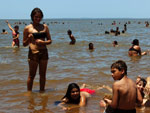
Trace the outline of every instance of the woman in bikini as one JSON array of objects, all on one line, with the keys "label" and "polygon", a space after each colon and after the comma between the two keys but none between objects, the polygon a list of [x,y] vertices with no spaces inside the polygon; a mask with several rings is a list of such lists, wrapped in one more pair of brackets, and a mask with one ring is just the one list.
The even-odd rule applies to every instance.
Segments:
[{"label": "woman in bikini", "polygon": [[132,45],[129,49],[128,54],[130,56],[136,56],[141,55],[139,56],[143,55],[146,55],[148,53],[144,52],[141,52],[141,49],[139,45],[139,40],[138,39],[134,39],[132,43]]},{"label": "woman in bikini", "polygon": [[46,45],[51,44],[52,41],[51,38],[48,26],[45,24],[40,24],[41,21],[43,17],[43,12],[38,8],[34,8],[31,13],[31,18],[33,23],[32,23],[28,25],[24,28],[23,39],[23,46],[27,46],[29,45],[28,61],[29,65],[29,74],[27,82],[27,89],[28,91],[32,91],[33,82],[35,77],[38,65],[39,65],[40,85],[40,92],[44,92],[45,90],[46,74],[48,59],[48,51]]},{"label": "woman in bikini", "polygon": [[14,26],[14,29],[13,29],[8,21],[5,22],[9,25],[8,26],[12,32],[13,39],[12,43],[12,47],[16,46],[14,45],[18,46],[18,49],[20,45],[19,44],[19,34],[18,29],[19,31],[19,26],[15,25],[17,26]]}]

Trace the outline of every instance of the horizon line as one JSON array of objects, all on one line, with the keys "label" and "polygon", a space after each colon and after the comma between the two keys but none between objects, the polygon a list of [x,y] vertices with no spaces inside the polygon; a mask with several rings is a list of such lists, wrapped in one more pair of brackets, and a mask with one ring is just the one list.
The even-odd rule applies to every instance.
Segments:
[{"label": "horizon line", "polygon": [[[43,18],[43,20],[50,19],[150,19],[150,18],[146,17],[141,18],[137,17],[124,17],[112,18],[114,17],[107,18],[103,18],[89,17],[81,17],[71,18],[67,17],[69,18]],[[4,19],[0,19],[1,20],[19,20],[19,18],[14,18],[10,19],[6,18],[2,18]],[[20,18],[20,20],[32,20],[29,18]]]}]

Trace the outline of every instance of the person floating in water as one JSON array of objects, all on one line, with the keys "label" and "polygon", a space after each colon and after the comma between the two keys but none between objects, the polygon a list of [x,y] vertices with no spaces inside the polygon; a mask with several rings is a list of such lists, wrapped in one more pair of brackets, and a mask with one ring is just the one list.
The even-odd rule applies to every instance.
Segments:
[{"label": "person floating in water", "polygon": [[8,32],[4,29],[2,29],[2,33],[0,34],[8,34]]},{"label": "person floating in water", "polygon": [[70,30],[67,31],[69,38],[70,36],[71,42],[70,40],[70,45],[74,45],[76,43],[76,39],[75,38],[72,34],[72,31]]},{"label": "person floating in water", "polygon": [[138,39],[134,39],[132,43],[132,45],[129,49],[128,54],[130,56],[136,56],[141,55],[139,56],[143,55],[146,55],[148,53],[146,52],[141,52],[141,49],[139,45],[139,40]]},{"label": "person floating in water", "polygon": [[58,106],[62,108],[64,110],[70,110],[71,108],[75,108],[73,107],[65,107],[64,104],[73,104],[80,105],[76,107],[86,106],[87,102],[87,98],[94,94],[95,92],[95,90],[92,90],[84,87],[87,85],[83,84],[81,87],[81,90],[80,87],[75,83],[70,83],[68,87],[67,91],[65,95],[62,99],[60,104]]},{"label": "person floating in water", "polygon": [[12,47],[16,46],[14,45],[18,46],[18,49],[20,45],[19,42],[20,44],[19,39],[19,34],[18,29],[19,31],[19,26],[18,25],[14,26],[14,29],[13,29],[8,21],[5,22],[9,25],[8,26],[12,32],[13,39],[12,43]]},{"label": "person floating in water", "polygon": [[23,46],[27,46],[29,45],[28,59],[29,67],[29,73],[27,83],[27,89],[30,93],[32,91],[33,83],[36,73],[39,64],[39,70],[40,80],[39,78],[40,84],[40,92],[44,92],[45,91],[46,75],[47,66],[48,60],[48,51],[46,45],[48,45],[52,43],[52,42],[48,26],[46,24],[42,24],[40,23],[43,17],[43,12],[38,8],[34,8],[31,13],[31,18],[33,22],[34,23],[32,23],[28,25],[24,28],[23,39]]},{"label": "person floating in water", "polygon": [[110,113],[136,113],[136,108],[135,110],[136,104],[136,103],[141,104],[142,104],[143,100],[142,96],[134,81],[127,77],[127,66],[125,62],[121,60],[119,60],[117,61],[111,65],[111,70],[112,76],[115,81],[113,84],[113,88],[112,89],[113,93],[112,100],[107,98],[104,98],[104,100],[108,105],[108,106],[105,111],[106,111],[106,113],[110,111],[111,110],[112,112]]}]

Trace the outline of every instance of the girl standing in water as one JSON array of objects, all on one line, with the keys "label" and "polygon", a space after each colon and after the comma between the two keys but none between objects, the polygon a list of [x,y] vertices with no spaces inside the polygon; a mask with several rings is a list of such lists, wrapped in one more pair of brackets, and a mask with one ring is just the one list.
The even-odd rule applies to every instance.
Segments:
[{"label": "girl standing in water", "polygon": [[18,29],[19,31],[19,26],[15,25],[17,26],[14,26],[14,29],[13,29],[8,21],[5,22],[9,25],[8,26],[12,32],[13,39],[12,43],[12,47],[16,46],[14,45],[18,46],[18,49],[20,45],[19,44],[19,34]]},{"label": "girl standing in water", "polygon": [[31,13],[31,18],[33,23],[32,23],[28,25],[24,28],[23,39],[23,46],[27,46],[29,45],[28,61],[29,65],[29,73],[27,83],[27,89],[28,91],[32,91],[33,82],[35,77],[38,65],[39,65],[40,85],[40,92],[44,92],[45,90],[46,74],[48,59],[48,51],[46,45],[51,44],[52,41],[51,38],[48,26],[46,24],[42,24],[40,23],[43,17],[43,12],[38,8],[34,8]]}]

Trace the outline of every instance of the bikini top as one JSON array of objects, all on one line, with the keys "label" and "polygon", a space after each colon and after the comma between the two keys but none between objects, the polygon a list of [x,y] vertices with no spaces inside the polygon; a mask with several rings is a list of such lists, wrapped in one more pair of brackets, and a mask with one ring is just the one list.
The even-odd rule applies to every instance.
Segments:
[{"label": "bikini top", "polygon": [[133,48],[133,46],[128,50],[131,51],[136,51],[137,53],[141,52],[138,50]]},{"label": "bikini top", "polygon": [[20,33],[16,31],[14,32],[16,33],[12,32],[13,37],[14,36],[18,36],[16,35]]},{"label": "bikini top", "polygon": [[38,32],[36,33],[32,33],[35,40],[36,39],[46,38],[46,33],[44,32]]}]

